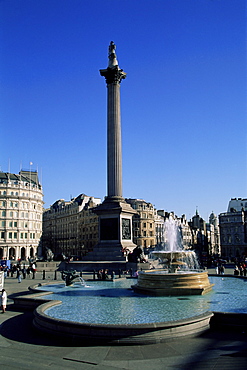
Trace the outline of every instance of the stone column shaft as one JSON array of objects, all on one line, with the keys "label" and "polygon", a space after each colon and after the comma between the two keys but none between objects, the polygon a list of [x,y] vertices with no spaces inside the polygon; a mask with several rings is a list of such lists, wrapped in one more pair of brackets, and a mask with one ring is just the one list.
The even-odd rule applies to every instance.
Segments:
[{"label": "stone column shaft", "polygon": [[121,125],[120,102],[120,85],[117,81],[116,83],[107,84],[108,92],[108,103],[107,126],[107,173],[108,179],[107,183],[108,191],[107,193],[108,197],[122,197],[122,154],[121,131]]}]

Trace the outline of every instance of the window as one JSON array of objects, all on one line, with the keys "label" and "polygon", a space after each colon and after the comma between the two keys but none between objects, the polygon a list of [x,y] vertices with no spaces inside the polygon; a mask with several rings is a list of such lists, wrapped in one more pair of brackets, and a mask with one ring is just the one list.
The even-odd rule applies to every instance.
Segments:
[{"label": "window", "polygon": [[2,216],[5,217],[6,217],[6,211],[2,211]]},{"label": "window", "polygon": [[23,239],[23,233],[21,233],[20,236],[21,239]]},{"label": "window", "polygon": [[14,227],[17,227],[17,222],[14,222]]},{"label": "window", "polygon": [[5,233],[3,232],[1,232],[1,239],[4,239],[5,235]]},{"label": "window", "polygon": [[13,221],[9,222],[9,227],[13,227],[13,222],[11,222]]},{"label": "window", "polygon": [[12,232],[9,232],[9,239],[12,239]]},{"label": "window", "polygon": [[29,234],[25,233],[25,239],[27,239],[27,235]]},{"label": "window", "polygon": [[17,239],[17,232],[14,232],[14,239]]}]

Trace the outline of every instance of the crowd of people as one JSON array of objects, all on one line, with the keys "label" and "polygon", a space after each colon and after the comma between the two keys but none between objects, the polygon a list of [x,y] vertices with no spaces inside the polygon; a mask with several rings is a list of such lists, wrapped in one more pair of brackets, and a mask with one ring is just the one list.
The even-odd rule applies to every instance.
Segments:
[{"label": "crowd of people", "polygon": [[[237,276],[241,276],[246,277],[247,275],[247,262],[236,262],[235,260],[235,266],[233,272],[234,275]],[[225,271],[225,266],[222,264],[217,264],[215,268],[216,274],[223,275],[224,275]]]},{"label": "crowd of people", "polygon": [[247,268],[247,264],[244,262],[238,264],[237,265],[236,263],[234,271],[234,275],[239,276],[245,276],[246,278]]},{"label": "crowd of people", "polygon": [[225,271],[225,269],[224,265],[220,264],[217,264],[216,267],[216,274],[223,275],[224,275]]},{"label": "crowd of people", "polygon": [[112,275],[110,278],[110,276],[107,269],[102,269],[98,271],[97,276],[98,280],[103,280],[103,281],[107,280],[114,279],[115,275],[115,274],[114,270],[111,275]]},{"label": "crowd of people", "polygon": [[36,269],[36,265],[37,264],[33,263],[27,267],[25,263],[21,264],[21,262],[17,262],[19,263],[13,264],[11,263],[9,268],[7,265],[1,265],[0,267],[0,271],[3,271],[4,273],[4,278],[6,278],[10,276],[12,277],[16,277],[17,278],[19,283],[21,283],[22,279],[29,278],[35,278]]},{"label": "crowd of people", "polygon": [[[13,277],[14,277],[18,279],[18,283],[21,283],[22,279],[30,278],[35,279],[36,267],[36,263],[32,263],[27,267],[26,268],[26,264],[20,261],[19,260],[16,264],[14,263],[6,264],[4,263],[0,265],[0,272],[4,272],[4,278]],[[7,293],[5,289],[2,289],[0,293],[0,301],[2,312],[2,313],[6,313],[7,297]]]},{"label": "crowd of people", "polygon": [[[116,275],[114,270],[110,272],[106,269],[102,269],[97,272],[97,279],[100,280],[114,280]],[[122,276],[125,277],[133,277],[137,278],[138,276],[138,270],[137,270],[129,269],[131,270],[121,271],[119,269],[117,273],[119,278]]]}]

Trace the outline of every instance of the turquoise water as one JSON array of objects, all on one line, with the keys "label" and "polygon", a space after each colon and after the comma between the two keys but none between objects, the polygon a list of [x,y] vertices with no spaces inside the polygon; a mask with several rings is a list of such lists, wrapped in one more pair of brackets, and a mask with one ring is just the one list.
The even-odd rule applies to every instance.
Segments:
[{"label": "turquoise water", "polygon": [[78,283],[71,287],[66,287],[62,284],[50,285],[41,287],[38,289],[55,292],[54,294],[41,297],[63,301],[62,304],[50,308],[45,311],[46,314],[54,318],[84,323],[113,324],[138,324],[158,322],[173,321],[187,318],[201,314],[207,311],[247,313],[247,279],[243,280],[242,279],[218,277],[209,277],[211,283],[215,284],[212,291],[202,296],[158,297],[151,297],[134,293],[130,287],[137,282],[135,279],[123,279],[112,282],[101,282],[97,281],[87,282],[85,287]]}]

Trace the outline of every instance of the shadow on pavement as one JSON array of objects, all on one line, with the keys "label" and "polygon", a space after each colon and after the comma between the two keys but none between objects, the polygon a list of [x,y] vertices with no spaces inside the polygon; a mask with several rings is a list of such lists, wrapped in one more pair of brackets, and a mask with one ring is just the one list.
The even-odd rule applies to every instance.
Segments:
[{"label": "shadow on pavement", "polygon": [[0,327],[0,335],[10,340],[20,342],[27,343],[35,345],[52,346],[73,346],[66,339],[66,337],[61,338],[57,338],[49,335],[46,335],[35,330],[36,329],[32,326],[33,314],[32,312],[25,312],[4,321]]}]

